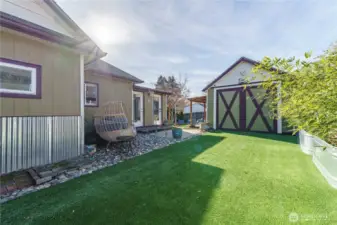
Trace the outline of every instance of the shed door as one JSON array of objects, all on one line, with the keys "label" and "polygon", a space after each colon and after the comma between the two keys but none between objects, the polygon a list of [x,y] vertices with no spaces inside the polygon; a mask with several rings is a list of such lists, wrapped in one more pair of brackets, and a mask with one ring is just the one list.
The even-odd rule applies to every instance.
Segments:
[{"label": "shed door", "polygon": [[240,92],[243,90],[240,88],[235,88],[231,89],[217,90],[217,119],[216,117],[217,122],[217,128],[222,129],[228,129],[232,130],[232,129],[236,130],[240,129],[239,124],[240,126],[240,103],[239,98]]},{"label": "shed door", "polygon": [[217,98],[216,105],[216,124],[218,129],[232,130],[265,132],[276,133],[277,131],[277,122],[271,116],[268,105],[268,100],[266,97],[266,92],[264,89],[256,87],[248,87],[245,89],[240,87],[238,88],[233,88],[229,89],[217,90],[216,97]]}]

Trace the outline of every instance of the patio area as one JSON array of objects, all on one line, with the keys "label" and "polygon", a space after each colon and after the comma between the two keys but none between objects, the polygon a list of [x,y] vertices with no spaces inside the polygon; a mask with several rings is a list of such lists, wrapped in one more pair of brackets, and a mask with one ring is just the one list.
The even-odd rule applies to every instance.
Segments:
[{"label": "patio area", "polygon": [[270,134],[244,133],[230,133],[216,132],[194,137],[189,140],[168,146],[161,149],[120,163],[115,166],[106,168],[53,187],[36,192],[6,203],[1,206],[1,219],[4,224],[77,224],[81,225],[92,224],[151,224],[155,225],[188,224],[194,225],[241,224],[267,225],[276,224],[287,224],[294,222],[312,224],[335,224],[337,220],[337,191],[330,187],[313,164],[310,157],[303,154],[298,145],[296,137]]}]

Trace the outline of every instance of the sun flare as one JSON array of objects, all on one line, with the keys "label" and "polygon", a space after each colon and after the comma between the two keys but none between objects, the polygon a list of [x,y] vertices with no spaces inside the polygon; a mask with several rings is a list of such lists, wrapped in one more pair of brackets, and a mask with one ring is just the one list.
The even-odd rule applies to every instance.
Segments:
[{"label": "sun flare", "polygon": [[129,41],[130,39],[129,34],[126,23],[124,21],[117,18],[109,17],[103,17],[95,16],[91,18],[90,23],[90,30],[94,39],[100,44],[103,45],[113,45],[122,44]]}]

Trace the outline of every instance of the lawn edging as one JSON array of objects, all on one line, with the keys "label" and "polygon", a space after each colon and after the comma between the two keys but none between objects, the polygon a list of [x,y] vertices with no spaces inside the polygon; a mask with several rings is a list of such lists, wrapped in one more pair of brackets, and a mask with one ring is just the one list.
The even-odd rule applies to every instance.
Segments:
[{"label": "lawn edging", "polygon": [[310,134],[303,130],[302,129],[299,133],[299,140],[301,148],[301,149],[304,153],[308,155],[312,155],[314,150],[314,137]]},{"label": "lawn edging", "polygon": [[327,181],[333,188],[337,189],[337,147],[331,145],[326,142],[318,137],[310,134],[305,131],[301,130],[299,133],[299,138],[301,150],[308,155],[312,155],[312,160],[315,165],[320,172]]}]

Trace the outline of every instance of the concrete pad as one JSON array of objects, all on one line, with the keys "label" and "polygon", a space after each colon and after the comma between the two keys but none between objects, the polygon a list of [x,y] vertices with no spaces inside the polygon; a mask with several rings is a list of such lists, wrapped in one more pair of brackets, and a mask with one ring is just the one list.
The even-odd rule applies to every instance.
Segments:
[{"label": "concrete pad", "polygon": [[[181,140],[182,139],[185,139],[198,134],[201,134],[201,131],[197,129],[183,129],[182,136]],[[172,131],[171,130],[167,130],[165,131],[161,131],[156,133],[152,133],[152,134],[157,136],[159,137],[163,137],[171,139],[174,139],[172,135]]]}]

